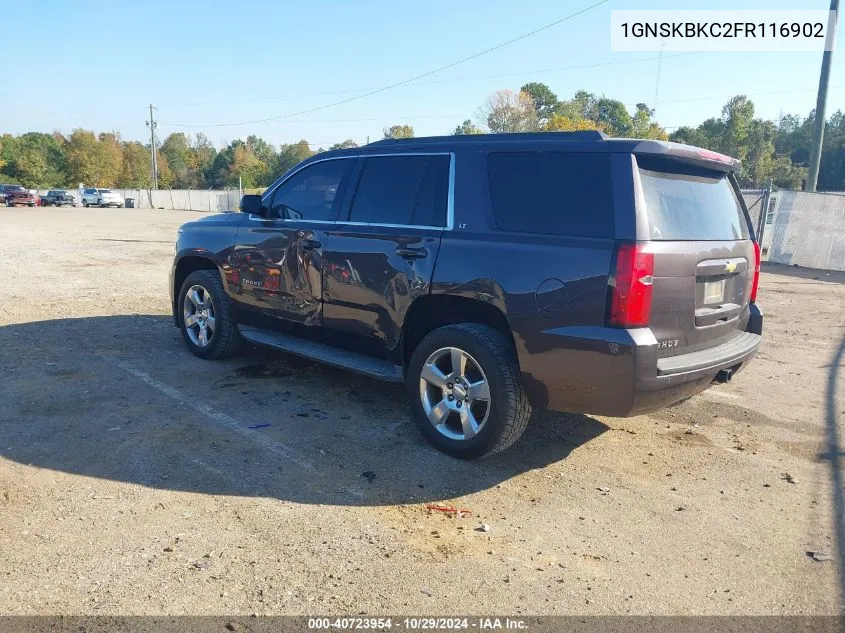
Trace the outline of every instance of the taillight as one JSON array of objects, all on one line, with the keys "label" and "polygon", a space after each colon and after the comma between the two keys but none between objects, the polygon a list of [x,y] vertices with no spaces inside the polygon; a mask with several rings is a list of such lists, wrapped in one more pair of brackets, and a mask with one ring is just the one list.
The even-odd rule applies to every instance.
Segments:
[{"label": "taillight", "polygon": [[759,280],[761,264],[761,249],[758,242],[753,242],[755,254],[755,265],[752,284],[749,296],[750,303],[756,302]]},{"label": "taillight", "polygon": [[651,310],[654,275],[654,253],[644,252],[642,244],[624,244],[619,246],[616,259],[615,284],[612,290],[609,324],[619,327],[640,327],[648,325]]}]

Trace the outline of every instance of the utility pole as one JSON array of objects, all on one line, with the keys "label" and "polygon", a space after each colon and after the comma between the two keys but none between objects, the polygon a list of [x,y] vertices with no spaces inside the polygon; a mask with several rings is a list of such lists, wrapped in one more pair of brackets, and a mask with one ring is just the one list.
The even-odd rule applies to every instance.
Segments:
[{"label": "utility pole", "polygon": [[814,125],[813,142],[806,186],[806,190],[810,192],[816,192],[825,128],[825,114],[830,72],[838,19],[838,12],[839,0],[831,0],[830,9],[832,15],[829,21],[827,39],[821,67]]},{"label": "utility pole", "polygon": [[158,180],[157,176],[158,174],[156,152],[156,145],[155,130],[157,126],[157,122],[155,122],[153,112],[155,108],[151,103],[150,105],[150,119],[144,123],[150,128],[151,134],[151,166],[153,189],[158,189]]}]

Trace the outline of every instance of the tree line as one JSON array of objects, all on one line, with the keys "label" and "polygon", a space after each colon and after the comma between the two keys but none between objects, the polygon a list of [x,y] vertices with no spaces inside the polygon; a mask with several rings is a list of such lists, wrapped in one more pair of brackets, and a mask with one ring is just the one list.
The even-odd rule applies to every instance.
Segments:
[{"label": "tree line", "polygon": [[[810,156],[814,111],[804,117],[788,115],[775,122],[755,117],[754,103],[743,94],[732,98],[722,107],[720,116],[708,119],[696,127],[685,126],[668,133],[654,118],[654,111],[640,102],[632,112],[620,101],[581,90],[568,99],[560,99],[547,85],[533,81],[516,90],[499,90],[490,95],[473,118],[467,119],[451,132],[456,135],[491,133],[598,130],[614,136],[677,141],[703,147],[739,158],[743,165],[738,177],[744,187],[758,187],[770,180],[778,187],[802,189]],[[78,184],[124,188],[147,188],[151,186],[150,144],[122,140],[118,133],[75,129],[69,136],[34,132],[0,136],[0,182],[21,184],[29,188],[74,187]],[[192,137],[180,132],[168,135],[156,150],[160,188],[185,188],[264,187],[301,161],[323,150],[358,147],[352,138],[327,148],[312,149],[306,140],[276,147],[256,135],[233,141],[219,150],[202,132]],[[819,179],[819,190],[845,190],[845,114],[838,110],[827,122]],[[414,128],[404,123],[383,128],[384,138],[413,138]]]}]

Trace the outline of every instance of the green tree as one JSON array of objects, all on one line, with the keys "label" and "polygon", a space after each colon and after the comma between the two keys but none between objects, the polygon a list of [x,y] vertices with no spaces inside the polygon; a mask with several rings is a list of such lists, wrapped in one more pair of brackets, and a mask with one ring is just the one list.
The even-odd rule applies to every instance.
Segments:
[{"label": "green tree", "polygon": [[333,145],[328,149],[333,150],[346,149],[355,148],[359,147],[358,143],[351,139],[348,139]]},{"label": "green tree", "polygon": [[655,112],[643,103],[636,104],[636,111],[632,119],[632,130],[631,135],[635,138],[639,138],[661,140],[667,140],[668,136],[665,130],[652,120]]},{"label": "green tree", "polygon": [[192,187],[195,183],[195,175],[192,168],[193,158],[193,152],[188,138],[184,133],[178,132],[169,135],[161,145],[159,150],[166,160],[169,168],[172,172],[174,181],[174,188],[185,188]]},{"label": "green tree", "polygon": [[804,177],[804,169],[794,163],[789,155],[778,154],[778,146],[784,152],[791,151],[800,156],[799,143],[794,143],[778,137],[799,135],[802,127],[794,117],[777,124],[754,117],[754,104],[745,95],[739,95],[729,100],[723,107],[721,117],[707,119],[696,128],[686,127],[680,128],[671,135],[671,140],[708,148],[738,159],[742,162],[737,178],[742,186],[762,186],[770,177],[780,186],[795,187]]},{"label": "green tree", "polygon": [[125,142],[123,148],[123,162],[120,176],[118,180],[118,186],[124,188],[148,188],[152,185],[150,179],[151,169],[150,150],[139,142]]},{"label": "green tree", "polygon": [[202,133],[198,133],[196,136],[192,145],[192,169],[195,173],[195,186],[198,188],[205,188],[209,186],[211,170],[217,155],[217,150],[208,138]]},{"label": "green tree", "polygon": [[98,140],[92,131],[77,129],[69,136],[66,152],[69,175],[72,183],[81,183],[91,186],[100,185],[100,168],[98,158]]},{"label": "green tree", "polygon": [[100,133],[98,140],[97,151],[97,159],[100,173],[99,182],[108,187],[116,186],[121,172],[123,160],[122,152],[123,148],[119,134],[115,132],[109,132],[107,133]]},{"label": "green tree", "polygon": [[811,111],[805,119],[795,115],[788,115],[781,118],[778,123],[775,147],[777,154],[789,157],[792,162],[805,165],[809,165],[810,154],[815,117],[815,111]]},{"label": "green tree", "polygon": [[544,127],[544,131],[555,132],[594,130],[604,131],[603,126],[591,120],[581,117],[572,117],[558,113],[554,113]]},{"label": "green tree", "polygon": [[581,119],[585,119],[598,122],[598,100],[596,96],[584,90],[578,90],[570,101],[561,101],[556,109],[556,113],[567,117],[574,120]]},{"label": "green tree", "polygon": [[176,177],[169,165],[166,157],[158,149],[156,152],[156,160],[158,176],[158,184],[159,188],[174,188]]},{"label": "green tree", "polygon": [[670,140],[679,143],[708,148],[713,145],[710,138],[699,128],[695,128],[687,126],[683,126],[676,129],[670,136]]},{"label": "green tree", "polygon": [[631,137],[633,129],[633,122],[629,113],[622,102],[607,98],[602,97],[596,104],[596,116],[595,121],[603,126],[609,135],[623,137]]},{"label": "green tree", "polygon": [[537,119],[541,125],[547,123],[551,116],[556,113],[560,103],[557,96],[546,84],[537,82],[532,82],[524,85],[520,90],[530,96],[532,100]]},{"label": "green tree", "polygon": [[782,188],[797,190],[802,190],[807,174],[807,169],[796,165],[786,156],[777,156],[772,163],[770,176],[775,186]]},{"label": "green tree", "polygon": [[59,134],[27,133],[17,137],[4,134],[0,156],[0,161],[3,165],[2,171],[6,178],[20,183],[29,188],[51,187],[65,185],[67,177],[63,143],[64,139]]},{"label": "green tree", "polygon": [[395,139],[414,138],[414,130],[412,126],[402,124],[404,125],[395,125],[383,128],[384,139]]},{"label": "green tree", "polygon": [[250,135],[246,141],[246,146],[261,163],[262,167],[260,169],[254,168],[252,172],[252,177],[255,183],[251,187],[262,186],[268,186],[271,182],[271,177],[276,171],[276,161],[278,160],[275,148],[263,139],[254,135]]},{"label": "green tree", "polygon": [[453,135],[469,135],[484,134],[483,130],[479,127],[472,123],[471,119],[466,119],[461,124],[457,126],[453,132]]},{"label": "green tree", "polygon": [[507,89],[497,91],[490,95],[480,111],[480,118],[484,120],[492,133],[507,133],[535,131],[539,129],[539,124],[533,101],[530,95],[525,92],[515,92]]},{"label": "green tree", "polygon": [[293,144],[283,145],[280,150],[275,174],[273,175],[273,179],[283,174],[304,160],[314,155],[307,141],[302,140]]},{"label": "green tree", "polygon": [[234,148],[232,162],[229,166],[229,184],[233,185],[240,184],[245,188],[254,188],[262,184],[267,172],[267,167],[255,154],[251,147],[245,143],[241,143]]}]

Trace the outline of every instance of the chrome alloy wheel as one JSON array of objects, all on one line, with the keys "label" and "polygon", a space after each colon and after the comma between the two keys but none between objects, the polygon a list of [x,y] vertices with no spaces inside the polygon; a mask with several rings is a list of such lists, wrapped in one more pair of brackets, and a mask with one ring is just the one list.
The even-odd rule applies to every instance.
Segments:
[{"label": "chrome alloy wheel", "polygon": [[478,434],[488,419],[490,412],[490,389],[486,376],[477,361],[465,351],[454,347],[446,347],[437,350],[430,355],[422,367],[419,386],[419,392],[424,412],[435,429],[446,437],[455,440],[469,440]]},{"label": "chrome alloy wheel", "polygon": [[216,325],[214,307],[210,293],[202,285],[193,285],[188,289],[183,302],[183,321],[188,335],[192,343],[202,348],[207,347],[213,337]]}]

